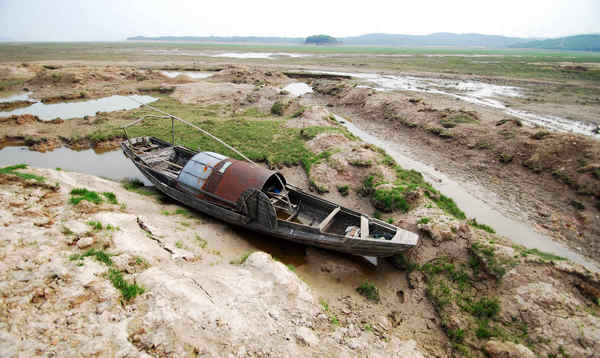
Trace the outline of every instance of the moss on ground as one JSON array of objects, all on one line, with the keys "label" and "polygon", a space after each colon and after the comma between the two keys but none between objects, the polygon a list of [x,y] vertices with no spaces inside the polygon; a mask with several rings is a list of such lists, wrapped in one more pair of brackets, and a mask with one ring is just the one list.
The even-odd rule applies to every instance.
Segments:
[{"label": "moss on ground", "polygon": [[23,173],[19,172],[16,170],[22,169],[26,169],[28,166],[25,164],[18,164],[16,165],[8,166],[1,168],[0,169],[0,174],[9,174],[14,175],[23,179],[32,179],[39,182],[44,182],[45,178],[41,176],[33,175],[35,174]]}]

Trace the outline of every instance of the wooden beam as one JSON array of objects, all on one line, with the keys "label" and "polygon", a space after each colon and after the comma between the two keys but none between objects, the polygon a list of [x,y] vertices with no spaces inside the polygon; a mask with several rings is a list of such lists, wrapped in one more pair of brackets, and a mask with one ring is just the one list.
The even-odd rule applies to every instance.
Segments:
[{"label": "wooden beam", "polygon": [[321,232],[323,232],[327,229],[331,222],[334,217],[341,209],[340,207],[337,207],[320,223],[319,228]]}]

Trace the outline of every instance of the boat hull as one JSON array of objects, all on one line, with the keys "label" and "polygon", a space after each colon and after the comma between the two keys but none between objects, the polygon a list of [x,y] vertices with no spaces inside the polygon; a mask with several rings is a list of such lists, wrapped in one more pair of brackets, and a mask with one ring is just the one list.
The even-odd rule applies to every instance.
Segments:
[{"label": "boat hull", "polygon": [[179,189],[173,185],[169,185],[160,179],[161,174],[144,163],[138,155],[129,148],[128,141],[121,144],[124,153],[150,182],[163,194],[193,209],[233,225],[249,229],[256,232],[301,244],[360,256],[389,257],[414,247],[415,242],[400,243],[392,240],[376,239],[351,239],[343,236],[322,232],[317,228],[282,220],[277,220],[277,225],[273,228],[268,228],[229,208],[217,205],[213,202],[196,197]]}]

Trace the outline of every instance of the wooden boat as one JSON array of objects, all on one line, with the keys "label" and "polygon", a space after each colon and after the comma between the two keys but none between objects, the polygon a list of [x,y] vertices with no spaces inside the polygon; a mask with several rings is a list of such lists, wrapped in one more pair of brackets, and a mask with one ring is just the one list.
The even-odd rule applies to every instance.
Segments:
[{"label": "wooden boat", "polygon": [[150,182],[161,192],[182,204],[231,224],[298,243],[370,258],[370,262],[377,263],[373,258],[392,256],[417,245],[418,235],[395,226],[341,206],[306,192],[286,182],[282,174],[265,168],[249,161],[242,161],[211,152],[200,152],[153,137],[137,137],[125,140],[121,146],[124,153]]}]

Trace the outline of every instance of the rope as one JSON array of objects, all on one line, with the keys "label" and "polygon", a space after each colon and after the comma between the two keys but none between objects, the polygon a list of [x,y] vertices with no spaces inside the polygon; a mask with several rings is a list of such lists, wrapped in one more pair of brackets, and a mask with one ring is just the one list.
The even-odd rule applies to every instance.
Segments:
[{"label": "rope", "polygon": [[257,164],[251,160],[238,150],[217,137],[199,127],[176,116],[170,114],[157,108],[152,106],[136,100],[130,97],[126,97],[135,102],[141,105],[149,108],[181,122],[199,131],[220,143],[240,156],[247,161],[256,166]]}]

